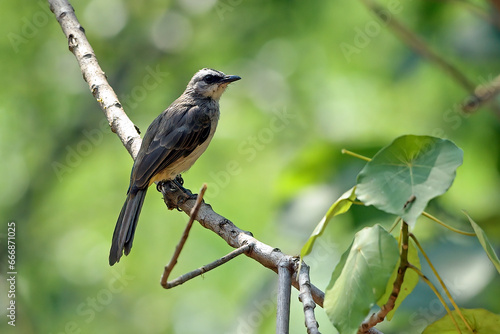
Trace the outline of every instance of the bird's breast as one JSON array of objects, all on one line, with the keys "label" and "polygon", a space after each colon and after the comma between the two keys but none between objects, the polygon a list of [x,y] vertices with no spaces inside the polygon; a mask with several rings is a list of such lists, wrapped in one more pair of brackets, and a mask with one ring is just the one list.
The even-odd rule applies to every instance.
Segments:
[{"label": "bird's breast", "polygon": [[215,132],[217,126],[217,122],[213,122],[211,128],[209,135],[205,141],[197,147],[188,155],[184,157],[179,158],[176,162],[172,164],[160,172],[154,175],[149,184],[165,180],[172,180],[178,175],[188,170],[205,151],[210,143],[211,139],[212,139]]}]

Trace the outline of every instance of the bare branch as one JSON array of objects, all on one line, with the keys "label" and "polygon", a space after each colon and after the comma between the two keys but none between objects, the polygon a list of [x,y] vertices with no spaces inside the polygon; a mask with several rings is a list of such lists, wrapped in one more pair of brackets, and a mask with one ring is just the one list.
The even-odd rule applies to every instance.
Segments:
[{"label": "bare branch", "polygon": [[[231,252],[225,256],[211,263],[192,271],[180,276],[177,278],[164,284],[162,281],[162,286],[166,289],[172,288],[182,284],[189,280],[194,278],[207,272],[218,267],[219,266],[224,264],[237,256],[247,252],[251,251],[253,244],[247,244],[249,245],[244,245],[237,249]],[[168,277],[164,279],[166,280]]]},{"label": "bare branch", "polygon": [[88,84],[91,92],[99,104],[107,119],[112,131],[116,133],[134,160],[141,146],[141,139],[135,126],[125,113],[114,91],[108,82],[105,74],[99,65],[93,49],[87,39],[83,28],[76,17],[74,10],[67,0],[48,0],[50,7],[61,27],[68,41],[69,49],[76,57],[84,79]]},{"label": "bare branch", "polygon": [[388,11],[374,0],[362,0],[361,2],[378,17],[402,40],[416,52],[438,66],[464,88],[467,92],[472,92],[475,86],[467,77],[454,66],[438,54],[428,47],[426,43],[422,41],[419,37],[406,27],[393,16],[387,16]]},{"label": "bare branch", "polygon": [[500,12],[500,1],[498,0],[490,0],[489,2],[496,8],[497,14]]},{"label": "bare branch", "polygon": [[[466,75],[436,52],[431,49],[424,41],[393,16],[387,15],[388,11],[374,0],[361,0],[361,2],[381,20],[405,43],[417,53],[436,65],[440,68],[452,78],[469,93],[476,92],[468,97],[462,105],[462,110],[469,113],[474,112],[485,103],[490,102],[497,96],[500,91],[500,76],[496,78],[490,83],[484,86],[480,86],[475,89],[476,85],[468,79]],[[497,105],[492,105],[493,111],[500,117],[500,107]],[[495,0],[490,0],[497,5],[500,1]]]},{"label": "bare branch", "polygon": [[[490,82],[484,85],[479,86],[475,89],[474,94],[468,97],[462,106],[462,110],[469,113],[474,112],[478,109],[485,104],[493,101],[500,92],[500,74]],[[498,107],[499,106],[495,106],[495,110],[500,117],[500,113]]]},{"label": "bare branch", "polygon": [[164,269],[164,272],[161,279],[161,284],[164,288],[168,288],[173,287],[167,281],[170,274],[174,267],[177,262],[179,256],[186,241],[200,206],[203,200],[203,197],[207,187],[206,183],[204,183],[197,197],[195,205],[190,213],[190,217],[187,225],[184,231],[171,259]]},{"label": "bare branch", "polygon": [[316,305],[312,298],[310,286],[311,286],[309,274],[309,266],[302,261],[299,273],[298,278],[300,289],[299,300],[303,303],[303,307],[305,318],[305,325],[307,329],[307,334],[320,334],[319,329],[319,325],[316,320],[314,312]]},{"label": "bare branch", "polygon": [[292,272],[293,262],[289,262],[285,257],[282,262],[278,265],[278,283],[277,306],[277,313],[276,334],[288,334],[289,332],[290,304],[291,294],[291,288]]},{"label": "bare branch", "polygon": [[[251,251],[245,254],[273,271],[278,272],[278,267],[282,261],[295,262],[296,258],[282,253],[278,248],[274,248],[254,238],[252,234],[237,227],[231,221],[215,212],[213,210],[209,204],[202,203],[196,219],[198,220],[203,227],[211,230],[222,238],[233,248],[238,248],[247,244],[252,244],[254,245]],[[158,187],[164,197],[164,201],[170,209],[178,207],[185,212],[190,212],[195,202],[188,194],[181,190],[167,187]],[[311,284],[311,290],[313,298],[317,305],[323,306],[324,294],[320,289]],[[299,290],[298,282],[292,278],[292,285]]]},{"label": "bare branch", "polygon": [[394,308],[397,297],[398,298],[407,268],[409,267],[408,257],[409,239],[408,224],[403,221],[401,229],[402,235],[400,262],[397,275],[393,285],[393,289],[391,294],[387,302],[383,306],[380,311],[372,314],[370,318],[363,322],[359,328],[358,333],[359,334],[373,333],[369,331],[377,324],[383,321],[389,312]]}]

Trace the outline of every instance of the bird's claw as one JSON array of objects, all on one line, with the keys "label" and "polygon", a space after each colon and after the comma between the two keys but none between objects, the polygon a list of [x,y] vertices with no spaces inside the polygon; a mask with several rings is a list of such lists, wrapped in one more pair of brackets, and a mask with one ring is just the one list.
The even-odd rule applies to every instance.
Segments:
[{"label": "bird's claw", "polygon": [[186,202],[188,200],[197,200],[198,194],[194,194],[190,191],[187,189],[183,188],[183,195],[185,196],[181,197],[179,196],[177,209],[180,211],[183,211],[178,207],[180,206]]},{"label": "bird's claw", "polygon": [[[167,207],[171,210],[175,208],[179,211],[182,211],[180,207],[188,200],[196,200],[198,195],[193,193],[188,189],[187,189],[182,186],[184,182],[181,176],[179,174],[175,179],[171,180],[165,180],[158,182],[157,186],[157,190],[163,194]],[[177,191],[180,191],[175,201],[167,198],[166,193],[169,192],[173,193]]]},{"label": "bird's claw", "polygon": [[179,189],[179,185],[171,180],[163,180],[158,182],[156,187],[158,192],[164,193],[162,192],[164,191],[174,191],[182,188],[182,185]]},{"label": "bird's claw", "polygon": [[181,174],[179,174],[175,177],[174,181],[180,185],[181,186],[183,186],[184,182],[183,178],[182,178]]}]

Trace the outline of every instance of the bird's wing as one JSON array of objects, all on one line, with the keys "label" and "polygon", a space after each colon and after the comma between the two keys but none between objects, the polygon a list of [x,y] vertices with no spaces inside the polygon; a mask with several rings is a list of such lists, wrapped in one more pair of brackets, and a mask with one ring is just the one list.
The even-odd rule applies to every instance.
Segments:
[{"label": "bird's wing", "polygon": [[172,105],[152,122],[146,133],[132,171],[131,180],[131,186],[135,186],[142,189],[148,187],[150,181],[153,176],[169,166],[180,158],[188,156],[197,147],[207,140],[211,129],[211,120],[209,116],[201,111],[197,105],[189,104]]}]

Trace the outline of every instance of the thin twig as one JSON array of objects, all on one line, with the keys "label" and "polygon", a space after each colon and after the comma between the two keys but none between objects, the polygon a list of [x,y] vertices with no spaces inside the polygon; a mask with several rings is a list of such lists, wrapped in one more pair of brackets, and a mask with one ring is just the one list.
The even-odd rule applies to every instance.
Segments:
[{"label": "thin twig", "polygon": [[500,13],[500,1],[498,0],[490,0],[489,2],[496,8],[497,14]]},{"label": "thin twig", "polygon": [[[416,52],[439,67],[459,84],[468,92],[474,92],[474,94],[468,97],[462,105],[462,110],[469,113],[477,111],[484,104],[493,100],[500,92],[500,75],[487,85],[476,88],[475,84],[467,78],[465,74],[433,50],[418,36],[400,22],[392,15],[386,15],[389,11],[383,7],[374,0],[362,0],[361,2],[389,27],[399,38]],[[493,105],[492,108],[500,117],[500,109],[497,105]],[[491,0],[494,3],[498,4],[500,2]],[[498,24],[495,20],[492,22]]]},{"label": "thin twig", "polygon": [[308,334],[320,334],[319,329],[319,325],[315,317],[314,310],[316,306],[312,298],[310,287],[309,266],[302,261],[299,271],[298,278],[300,289],[299,300],[303,303],[303,307],[305,318],[305,324]]},{"label": "thin twig", "polygon": [[491,10],[488,5],[482,7],[483,3],[480,5],[472,2],[468,0],[446,0],[455,5],[463,7],[471,13],[477,16],[480,21],[488,22],[490,24],[500,28],[500,23],[495,14]]},{"label": "thin twig", "polygon": [[[278,248],[274,248],[254,238],[252,234],[237,227],[228,219],[215,212],[209,204],[202,203],[196,219],[204,227],[211,230],[225,240],[230,247],[237,248],[250,243],[254,245],[250,252],[244,254],[252,258],[261,264],[277,273],[279,264],[284,260],[291,262],[296,261],[297,258],[289,255],[283,254]],[[190,211],[194,205],[194,200],[190,198],[185,192],[177,188],[161,187],[161,191],[165,202],[170,204],[171,206],[179,208],[186,213]],[[313,298],[316,304],[323,307],[324,297],[324,292],[311,284],[311,290]],[[292,278],[292,284],[295,288],[299,289],[298,281]],[[293,275],[297,275],[294,271]]]},{"label": "thin twig", "polygon": [[439,67],[463,87],[467,92],[472,92],[475,86],[464,74],[438,54],[429,48],[425,42],[395,18],[394,15],[390,16],[386,15],[389,11],[373,0],[362,0],[361,2],[378,17],[402,40],[416,52],[438,66]]},{"label": "thin twig", "polygon": [[175,287],[184,283],[189,280],[201,275],[226,263],[237,256],[247,252],[251,251],[253,244],[248,244],[244,245],[221,258],[204,266],[182,275],[170,281],[166,282],[166,285],[161,284],[165,289],[169,289]]},{"label": "thin twig", "polygon": [[474,112],[482,106],[487,103],[493,101],[497,97],[500,92],[500,74],[487,84],[478,86],[474,91],[474,94],[468,97],[462,105],[462,111],[469,113]]},{"label": "thin twig", "polygon": [[277,306],[277,315],[276,330],[276,334],[288,334],[289,332],[290,304],[291,294],[292,272],[291,268],[294,264],[284,259],[280,263],[278,267],[278,283]]},{"label": "thin twig", "polygon": [[187,225],[184,231],[171,259],[164,269],[164,272],[161,279],[161,285],[165,288],[169,288],[167,282],[169,276],[174,267],[177,263],[178,258],[187,239],[191,228],[198,212],[201,204],[203,200],[203,197],[207,188],[207,184],[204,183],[197,197],[195,205],[192,209],[190,213],[190,217]]},{"label": "thin twig", "polygon": [[369,329],[373,327],[377,324],[383,321],[389,312],[394,309],[395,303],[400,293],[406,271],[410,265],[408,261],[409,238],[408,225],[404,220],[401,226],[401,246],[400,263],[395,281],[394,280],[392,292],[388,300],[377,313],[373,313],[370,317],[362,323],[358,330],[358,334],[362,334],[369,333]]}]

